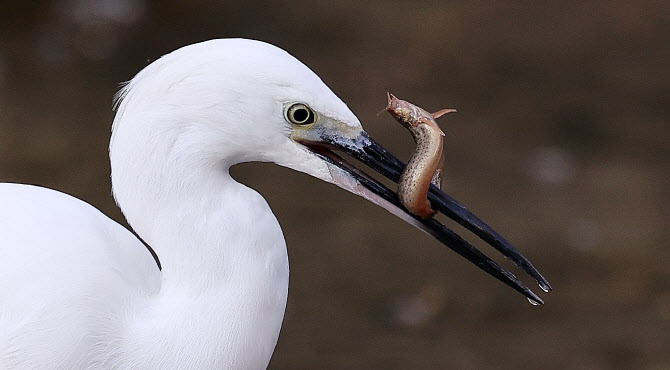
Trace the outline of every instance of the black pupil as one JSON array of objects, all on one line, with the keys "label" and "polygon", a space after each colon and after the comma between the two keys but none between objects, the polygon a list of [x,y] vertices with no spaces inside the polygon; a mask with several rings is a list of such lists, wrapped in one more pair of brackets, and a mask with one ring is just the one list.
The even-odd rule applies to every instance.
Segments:
[{"label": "black pupil", "polygon": [[293,116],[294,120],[298,123],[303,123],[308,119],[309,115],[309,113],[307,109],[303,108],[298,108],[293,112]]}]

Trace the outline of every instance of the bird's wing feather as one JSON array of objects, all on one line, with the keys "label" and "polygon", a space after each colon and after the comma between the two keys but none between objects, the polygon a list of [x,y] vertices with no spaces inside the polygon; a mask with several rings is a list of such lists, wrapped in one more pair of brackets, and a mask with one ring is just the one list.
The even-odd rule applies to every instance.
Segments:
[{"label": "bird's wing feather", "polygon": [[124,316],[129,316],[126,307],[156,293],[160,287],[160,273],[151,255],[134,235],[87,203],[59,192],[34,186],[0,183],[0,368],[89,368],[109,355],[109,341],[122,337]]}]

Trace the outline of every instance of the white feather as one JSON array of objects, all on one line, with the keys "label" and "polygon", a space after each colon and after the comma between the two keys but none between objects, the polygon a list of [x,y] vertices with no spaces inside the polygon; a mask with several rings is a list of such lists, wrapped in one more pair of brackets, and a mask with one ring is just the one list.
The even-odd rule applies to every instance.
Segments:
[{"label": "white feather", "polygon": [[185,47],[156,60],[137,75],[118,94],[110,150],[114,196],[128,221],[143,239],[155,249],[163,265],[161,272],[145,247],[131,233],[84,202],[55,191],[26,185],[0,184],[0,368],[25,369],[216,369],[265,369],[276,344],[286,304],[289,272],[285,242],[279,224],[261,195],[232,179],[227,170],[234,164],[247,161],[271,161],[338,184],[343,174],[332,175],[334,168],[290,139],[291,126],[284,120],[283,107],[290,102],[305,102],[318,112],[354,130],[361,130],[357,119],[311,70],[282,50],[258,41],[231,39],[210,41]]}]

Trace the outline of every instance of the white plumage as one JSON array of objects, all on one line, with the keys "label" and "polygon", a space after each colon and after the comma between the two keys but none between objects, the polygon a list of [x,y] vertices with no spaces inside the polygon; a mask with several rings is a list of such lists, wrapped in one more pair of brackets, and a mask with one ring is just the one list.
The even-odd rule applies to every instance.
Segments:
[{"label": "white plumage", "polygon": [[[310,69],[279,48],[257,41],[227,38],[190,45],[165,56],[143,69],[120,93],[110,146],[113,194],[132,228],[155,250],[162,264],[162,272],[145,246],[133,234],[86,203],[56,191],[27,185],[0,184],[0,369],[260,369],[267,366],[279,335],[287,297],[289,269],[285,242],[279,224],[262,196],[231,178],[228,169],[237,162],[270,161],[320,178],[367,198],[444,242],[442,225],[416,219],[401,208],[392,194],[351,169],[325,148],[338,146],[356,155],[374,147],[355,116]],[[308,125],[292,123],[285,112],[297,102],[313,110],[315,122]]]},{"label": "white plumage", "polygon": [[230,178],[227,168],[242,161],[273,161],[333,182],[327,164],[287,137],[292,128],[284,118],[283,105],[294,100],[304,102],[325,115],[360,130],[359,121],[314,73],[284,51],[262,42],[230,39],[210,41],[188,46],[166,55],[143,70],[122,91],[110,146],[114,195],[128,221],[161,258],[162,273],[148,251],[134,235],[86,203],[55,191],[26,185],[0,184],[0,368],[73,368],[164,369],[265,368],[278,338],[287,296],[288,266],[286,247],[279,224],[261,195]]}]

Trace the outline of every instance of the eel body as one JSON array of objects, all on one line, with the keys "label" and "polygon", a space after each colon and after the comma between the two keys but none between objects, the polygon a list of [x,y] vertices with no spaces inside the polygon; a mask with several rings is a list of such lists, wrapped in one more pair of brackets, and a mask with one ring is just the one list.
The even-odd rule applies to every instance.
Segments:
[{"label": "eel body", "polygon": [[457,111],[453,109],[444,109],[432,114],[413,104],[398,98],[389,93],[386,110],[400,123],[409,130],[416,144],[416,148],[410,160],[401,175],[398,185],[398,195],[402,204],[412,213],[423,218],[430,218],[436,214],[427,198],[428,193],[431,183],[440,188],[443,169],[443,140],[444,134],[437,124],[435,119],[445,114]]}]

